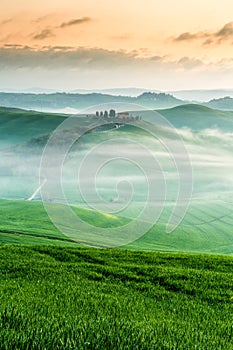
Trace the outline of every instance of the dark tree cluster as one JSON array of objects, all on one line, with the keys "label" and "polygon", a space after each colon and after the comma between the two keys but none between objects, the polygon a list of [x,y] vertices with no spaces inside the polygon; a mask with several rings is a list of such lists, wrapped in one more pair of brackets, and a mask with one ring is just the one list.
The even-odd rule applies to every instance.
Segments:
[{"label": "dark tree cluster", "polygon": [[115,118],[116,116],[116,111],[113,109],[109,110],[111,111],[104,110],[106,111],[96,111],[96,117],[112,118]]}]

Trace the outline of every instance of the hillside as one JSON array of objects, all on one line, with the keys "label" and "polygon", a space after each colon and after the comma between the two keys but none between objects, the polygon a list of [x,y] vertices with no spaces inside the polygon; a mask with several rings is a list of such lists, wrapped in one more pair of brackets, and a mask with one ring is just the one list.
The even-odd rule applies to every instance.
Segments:
[{"label": "hillside", "polygon": [[49,349],[99,349],[103,350],[114,349],[124,350],[173,349],[181,350],[232,349],[232,277],[233,259],[225,257],[138,252],[82,248],[0,246],[0,276],[1,290],[0,317],[0,349],[36,350]]},{"label": "hillside", "polygon": [[1,138],[0,143],[0,147],[7,146],[30,140],[33,137],[43,134],[52,132],[65,118],[65,115],[57,114],[41,113],[33,111],[27,111],[19,109],[13,108],[8,108],[0,107],[0,132]]},{"label": "hillside", "polygon": [[[37,244],[68,245],[77,246],[78,242],[63,234],[55,227],[49,218],[42,203],[39,201],[5,200],[0,199],[1,208],[0,219],[0,244]],[[125,225],[130,220],[114,215],[109,215],[106,213],[88,209],[84,207],[75,207],[74,205],[73,210],[76,215],[83,220],[96,227],[111,228]],[[50,203],[49,207],[59,210],[63,210],[64,206],[54,203]],[[63,224],[69,226],[70,224],[63,216]],[[82,238],[85,234],[83,231]],[[11,216],[13,212],[15,216]]]},{"label": "hillside", "polygon": [[[232,202],[226,203],[214,200],[201,203],[197,201],[192,203],[183,221],[175,231],[171,234],[165,233],[165,227],[170,210],[169,206],[165,207],[162,216],[156,225],[147,233],[127,246],[121,246],[125,249],[159,251],[223,254],[233,255],[233,237],[231,228],[233,225],[233,215],[231,211]],[[53,245],[76,245],[82,243],[93,245],[93,237],[90,236],[88,231],[84,232],[79,232],[77,227],[76,241],[70,237],[62,234],[51,222],[41,202],[16,201],[12,201],[1,200],[0,227],[0,244],[21,244],[36,245],[40,244]],[[89,210],[84,207],[73,207],[74,213],[83,220],[95,227],[99,227],[108,228],[111,233],[111,228],[120,227],[124,230],[124,225],[128,223],[131,219],[113,215],[108,215],[103,212],[97,212],[93,210]],[[63,207],[59,204],[51,203],[50,206],[59,211]],[[72,226],[63,215],[63,225]],[[114,246],[117,241],[116,237],[112,236],[112,243]],[[96,244],[98,247],[98,236],[96,233]]]},{"label": "hillside", "polygon": [[[214,128],[218,128],[224,131],[229,132],[233,131],[233,111],[223,111],[210,108],[206,106],[195,104],[188,104],[186,105],[178,106],[173,108],[156,110],[156,112],[163,116],[173,125],[177,128],[187,127],[191,129],[196,131],[206,129]],[[140,111],[133,114],[138,114],[142,116],[143,120],[153,123],[156,123],[156,119],[154,111]]]}]

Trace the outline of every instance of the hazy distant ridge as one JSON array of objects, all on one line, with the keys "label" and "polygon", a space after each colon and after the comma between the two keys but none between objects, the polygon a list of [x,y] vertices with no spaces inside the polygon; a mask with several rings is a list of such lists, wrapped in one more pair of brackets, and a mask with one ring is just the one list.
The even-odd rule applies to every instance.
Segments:
[{"label": "hazy distant ridge", "polygon": [[67,107],[80,110],[101,104],[121,103],[130,104],[130,103],[139,105],[145,108],[163,108],[174,107],[185,103],[184,101],[180,100],[169,94],[145,92],[137,97],[125,96],[115,96],[106,94],[94,93],[85,94],[69,93],[36,94],[30,93],[0,93],[0,106],[21,108],[25,109],[46,110],[57,110],[67,108]]},{"label": "hazy distant ridge", "polygon": [[[63,92],[51,93],[10,93],[0,92],[0,106],[5,107],[10,107],[43,111],[56,111],[60,112],[63,111],[69,113],[77,113],[93,106],[93,110],[94,112],[95,106],[107,104],[106,108],[111,107],[111,104],[118,103],[123,104],[118,108],[122,110],[127,109],[135,109],[135,107],[130,108],[129,105],[134,104],[146,109],[159,109],[172,108],[181,105],[190,104],[190,100],[183,100],[175,97],[171,94],[160,92],[151,92],[147,91],[137,96],[133,96],[113,95],[101,93],[67,93]],[[202,105],[216,109],[225,110],[233,110],[233,98],[229,96],[217,99],[213,99],[208,102],[202,102]],[[194,101],[197,104],[201,102]]]}]

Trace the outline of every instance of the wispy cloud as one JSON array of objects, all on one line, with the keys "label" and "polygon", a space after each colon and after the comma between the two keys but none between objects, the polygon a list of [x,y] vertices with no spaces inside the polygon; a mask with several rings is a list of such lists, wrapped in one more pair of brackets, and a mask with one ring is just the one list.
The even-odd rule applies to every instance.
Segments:
[{"label": "wispy cloud", "polygon": [[40,32],[34,35],[33,38],[35,40],[42,40],[55,36],[55,35],[51,29],[45,29]]},{"label": "wispy cloud", "polygon": [[186,32],[182,33],[174,39],[174,42],[191,42],[195,40],[201,40],[204,45],[217,44],[219,44],[224,41],[232,40],[233,38],[233,22],[228,22],[230,23],[225,24],[221,29],[215,32],[206,31],[206,32],[201,31],[196,33]]},{"label": "wispy cloud", "polygon": [[18,44],[4,44],[4,48],[11,48],[15,49],[24,48],[24,45]]},{"label": "wispy cloud", "polygon": [[120,41],[125,40],[123,41],[128,40],[132,39],[132,35],[127,33],[124,33],[124,34],[112,36],[108,37],[112,40],[118,40]]},{"label": "wispy cloud", "polygon": [[50,18],[53,14],[46,14],[46,15],[38,17],[31,22],[35,23],[40,23],[45,21]]},{"label": "wispy cloud", "polygon": [[0,25],[4,25],[9,23],[13,21],[13,19],[11,18],[7,18],[9,19],[6,19],[0,22]]},{"label": "wispy cloud", "polygon": [[[32,36],[32,39],[37,40],[44,40],[51,37],[54,37],[57,30],[69,27],[83,24],[91,21],[92,19],[89,17],[81,17],[83,18],[78,18],[71,20],[70,21],[61,23],[60,25],[47,28],[45,28],[39,32],[35,34],[35,32]],[[40,17],[35,20],[36,23],[38,23],[42,22],[47,19],[49,15],[45,15],[47,16]]]},{"label": "wispy cloud", "polygon": [[76,25],[80,25],[91,21],[92,19],[89,17],[83,17],[75,19],[74,19],[67,22],[64,22],[58,27],[63,28],[64,28]]},{"label": "wispy cloud", "polygon": [[216,31],[215,36],[223,39],[224,38],[229,39],[227,38],[232,38],[233,36],[233,22],[230,22],[228,23],[221,29],[217,32]]},{"label": "wispy cloud", "polygon": [[190,41],[198,39],[202,39],[202,38],[210,36],[206,33],[201,32],[195,33],[186,32],[181,34],[173,40],[178,41]]}]

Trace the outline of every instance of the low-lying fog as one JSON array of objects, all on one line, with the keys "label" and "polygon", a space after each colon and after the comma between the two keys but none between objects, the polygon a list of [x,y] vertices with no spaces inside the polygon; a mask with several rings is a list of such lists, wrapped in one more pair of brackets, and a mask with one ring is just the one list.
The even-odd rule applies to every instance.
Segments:
[{"label": "low-lying fog", "polygon": [[[176,148],[175,143],[172,152],[167,151],[166,137],[163,137],[164,146],[161,142],[159,133],[157,139],[135,132],[118,132],[114,130],[107,132],[93,132],[82,137],[82,142],[74,145],[66,155],[61,174],[61,178],[64,191],[69,201],[74,204],[98,202],[103,200],[107,202],[138,202],[147,200],[148,192],[152,191],[155,200],[160,200],[164,194],[160,191],[162,182],[166,181],[166,201],[175,201],[179,188],[179,174],[174,160],[174,156],[184,170],[190,159],[193,172],[193,200],[199,198],[208,199],[228,197],[233,194],[233,179],[232,175],[233,167],[233,133],[225,133],[217,129],[210,129],[197,132],[185,128],[177,131],[189,155],[182,154],[182,148]],[[0,169],[0,198],[24,199],[31,196],[39,185],[39,172],[41,157],[41,149],[28,148],[26,144],[4,148],[0,141],[1,150]],[[50,181],[57,170],[56,165],[57,149],[52,156],[49,172]],[[51,201],[58,201],[62,198],[57,198],[54,191]],[[191,181],[190,174],[187,174],[187,181]]]}]

